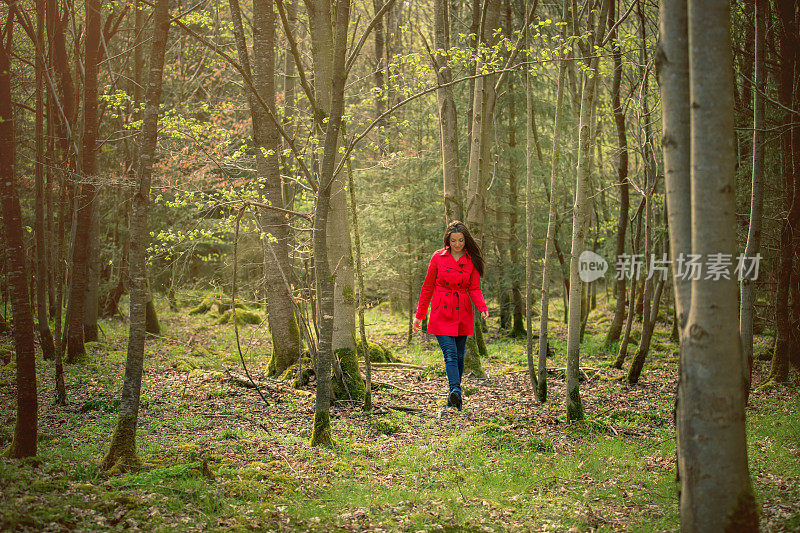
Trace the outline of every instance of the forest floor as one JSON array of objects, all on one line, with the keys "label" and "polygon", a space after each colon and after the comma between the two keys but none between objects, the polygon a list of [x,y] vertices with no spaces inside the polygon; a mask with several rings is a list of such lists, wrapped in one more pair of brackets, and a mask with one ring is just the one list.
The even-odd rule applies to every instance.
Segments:
[{"label": "forest floor", "polygon": [[[98,468],[115,427],[126,352],[127,322],[120,319],[102,321],[102,341],[89,344],[87,361],[66,367],[68,406],[53,405],[54,363],[37,359],[40,399],[39,456],[24,461],[0,459],[0,530],[27,531],[116,530],[521,531],[678,531],[673,410],[677,380],[677,347],[669,338],[670,324],[659,322],[640,383],[632,387],[622,380],[626,372],[609,366],[617,348],[601,346],[611,317],[610,304],[602,300],[590,316],[580,358],[589,380],[580,385],[587,421],[566,424],[563,370],[549,373],[547,403],[536,402],[527,377],[524,341],[498,335],[495,317],[489,319],[488,356],[482,363],[489,379],[464,378],[464,411],[445,408],[446,379],[438,345],[419,334],[407,345],[407,318],[381,306],[367,312],[368,335],[391,348],[402,361],[425,369],[375,370],[373,378],[405,389],[380,386],[373,393],[375,412],[365,415],[358,404],[339,402],[332,407],[333,448],[309,447],[314,410],[313,381],[304,394],[291,391],[288,384],[263,377],[270,342],[265,325],[240,326],[245,358],[254,377],[268,384],[266,405],[256,392],[231,382],[226,371],[242,372],[231,325],[215,325],[211,316],[187,314],[200,297],[186,294],[177,313],[159,307],[163,335],[148,341],[137,447],[144,466],[141,471],[112,476]],[[800,530],[800,404],[797,373],[792,371],[792,383],[753,392],[747,414],[750,469],[764,532]],[[0,448],[8,445],[14,427],[14,362],[0,368]],[[550,369],[563,369],[566,331],[559,302],[553,301],[551,329],[555,356],[547,362]],[[769,363],[756,362],[755,386],[765,378]],[[756,353],[769,352],[769,337],[757,337]],[[11,338],[3,337],[0,345],[10,346]]]}]

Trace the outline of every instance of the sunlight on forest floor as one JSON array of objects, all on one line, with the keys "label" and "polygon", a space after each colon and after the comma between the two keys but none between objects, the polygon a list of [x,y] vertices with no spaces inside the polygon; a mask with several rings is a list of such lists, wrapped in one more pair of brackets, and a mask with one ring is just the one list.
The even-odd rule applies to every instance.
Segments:
[{"label": "sunlight on forest floor", "polygon": [[[678,529],[673,412],[677,375],[677,347],[669,338],[671,322],[659,322],[640,383],[632,387],[622,380],[626,372],[610,367],[617,347],[602,347],[612,311],[603,297],[590,316],[580,358],[590,380],[580,385],[587,421],[566,425],[564,411],[564,358],[566,329],[558,301],[553,299],[551,333],[556,356],[548,361],[548,402],[536,403],[527,379],[524,341],[498,336],[496,316],[489,319],[488,356],[482,363],[489,379],[464,378],[464,412],[444,409],[446,382],[438,346],[417,333],[407,346],[408,317],[391,313],[385,304],[366,313],[368,336],[390,347],[403,362],[424,366],[425,370],[375,370],[374,379],[406,389],[379,387],[372,395],[378,414],[366,415],[354,404],[340,403],[332,408],[333,449],[310,448],[314,396],[292,393],[284,383],[278,392],[265,391],[272,404],[265,406],[255,391],[232,384],[224,370],[242,372],[231,325],[217,325],[208,317],[187,315],[201,295],[185,295],[178,313],[159,307],[163,336],[148,341],[137,448],[146,467],[141,471],[111,477],[98,468],[115,426],[125,358],[128,321],[104,320],[102,341],[90,344],[86,363],[65,367],[69,406],[53,406],[54,364],[39,359],[40,423],[39,456],[22,461],[0,460],[0,530],[140,529],[145,530],[277,530],[582,531],[657,531]],[[797,375],[792,373],[792,384],[753,392],[748,410],[748,433],[751,476],[762,513],[762,531],[788,531],[800,529],[800,407]],[[240,326],[246,360],[253,375],[274,385],[263,376],[270,344],[265,324]],[[0,447],[9,444],[14,421],[14,362],[0,369]],[[769,363],[757,360],[754,383],[764,380]],[[756,354],[769,349],[767,337],[757,337]],[[12,339],[3,337],[0,344],[9,348]]]}]

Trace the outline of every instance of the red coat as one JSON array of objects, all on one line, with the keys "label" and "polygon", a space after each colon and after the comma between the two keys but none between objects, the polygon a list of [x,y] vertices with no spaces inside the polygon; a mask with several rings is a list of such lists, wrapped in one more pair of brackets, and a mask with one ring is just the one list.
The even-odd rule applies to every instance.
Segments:
[{"label": "red coat", "polygon": [[428,325],[428,334],[453,336],[464,335],[472,335],[474,331],[472,309],[472,302],[480,312],[488,310],[480,288],[480,275],[473,265],[470,255],[466,252],[456,261],[450,252],[450,248],[446,247],[435,252],[432,256],[420,294],[416,317],[422,320],[426,317],[429,304],[432,300],[431,315]]}]

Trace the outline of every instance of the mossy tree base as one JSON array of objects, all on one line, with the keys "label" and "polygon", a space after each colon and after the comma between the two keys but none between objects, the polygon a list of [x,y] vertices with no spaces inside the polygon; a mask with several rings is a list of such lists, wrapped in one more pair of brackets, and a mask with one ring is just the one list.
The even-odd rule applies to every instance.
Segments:
[{"label": "mossy tree base", "polygon": [[464,364],[464,375],[472,373],[474,377],[483,379],[488,377],[486,373],[482,368],[478,347],[473,336],[467,338],[467,345]]},{"label": "mossy tree base", "polygon": [[120,473],[141,468],[141,463],[136,452],[136,418],[129,415],[120,418],[117,424],[109,451],[102,462],[101,467],[104,470],[115,473]]},{"label": "mossy tree base", "polygon": [[527,336],[526,330],[520,325],[515,323],[513,329],[507,333],[507,336],[511,338],[522,338]]},{"label": "mossy tree base", "polygon": [[162,330],[160,325],[152,298],[151,298],[146,302],[145,319],[145,333],[157,335],[161,334]]},{"label": "mossy tree base", "polygon": [[11,459],[19,459],[36,456],[37,452],[37,447],[36,436],[34,435],[32,442],[21,443],[20,439],[15,435],[10,445],[10,447],[3,452],[2,456]]},{"label": "mossy tree base", "polygon": [[330,422],[330,416],[327,412],[315,413],[314,424],[311,439],[311,447],[321,446],[332,447],[333,443],[331,435]]},{"label": "mossy tree base", "polygon": [[[333,373],[332,387],[334,398],[343,399],[363,400],[365,393],[365,383],[360,371],[357,358],[357,354],[352,348],[342,348],[335,351],[335,356],[339,360],[344,380],[347,386],[347,390],[340,379],[336,378],[336,372]],[[348,398],[348,389],[350,396]]]},{"label": "mossy tree base", "polygon": [[581,398],[577,387],[568,392],[569,397],[567,403],[567,420],[568,422],[584,420],[585,417]]}]

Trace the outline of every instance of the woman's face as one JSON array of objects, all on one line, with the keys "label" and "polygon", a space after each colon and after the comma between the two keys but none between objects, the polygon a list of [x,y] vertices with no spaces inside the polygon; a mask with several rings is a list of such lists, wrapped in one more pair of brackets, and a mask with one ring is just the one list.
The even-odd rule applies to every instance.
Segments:
[{"label": "woman's face", "polygon": [[465,239],[463,233],[454,232],[450,234],[449,242],[450,244],[451,252],[459,253],[463,251],[465,246]]}]

